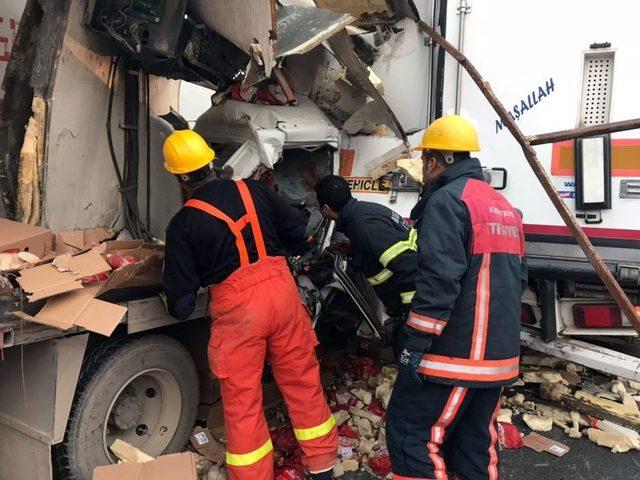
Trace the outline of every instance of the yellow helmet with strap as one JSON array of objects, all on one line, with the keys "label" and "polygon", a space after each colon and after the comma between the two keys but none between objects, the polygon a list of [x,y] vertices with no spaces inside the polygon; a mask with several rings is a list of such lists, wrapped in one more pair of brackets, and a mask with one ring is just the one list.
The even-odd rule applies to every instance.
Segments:
[{"label": "yellow helmet with strap", "polygon": [[165,141],[163,146],[164,166],[167,171],[176,175],[181,175],[190,173],[198,170],[205,166],[214,160],[215,156],[215,152],[199,134],[191,130],[179,130],[172,133]]}]

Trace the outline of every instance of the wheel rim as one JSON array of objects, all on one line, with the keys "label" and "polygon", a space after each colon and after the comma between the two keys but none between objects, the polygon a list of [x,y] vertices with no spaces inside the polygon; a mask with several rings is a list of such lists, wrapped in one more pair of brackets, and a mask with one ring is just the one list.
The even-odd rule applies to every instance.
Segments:
[{"label": "wheel rim", "polygon": [[108,448],[117,439],[122,440],[138,448],[151,456],[157,456],[163,453],[176,432],[181,415],[182,400],[180,386],[172,374],[162,369],[149,369],[138,373],[127,380],[116,394],[110,404],[103,423],[102,437],[104,450],[107,457],[112,463],[118,461]]}]

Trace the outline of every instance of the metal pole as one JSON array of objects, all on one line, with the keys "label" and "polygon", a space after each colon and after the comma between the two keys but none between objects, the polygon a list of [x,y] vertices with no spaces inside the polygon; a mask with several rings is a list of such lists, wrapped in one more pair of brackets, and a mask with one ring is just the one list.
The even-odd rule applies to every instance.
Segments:
[{"label": "metal pole", "polygon": [[593,246],[572,213],[559,195],[546,171],[540,163],[534,150],[528,140],[493,92],[488,82],[486,82],[470,61],[458,50],[426,23],[418,21],[419,28],[428,35],[446,51],[453,56],[456,60],[469,74],[504,124],[520,145],[529,164],[549,198],[604,284],[622,311],[629,320],[636,331],[640,333],[640,318],[635,308],[605,264],[601,256]]},{"label": "metal pole", "polygon": [[581,127],[573,129],[554,132],[526,137],[527,142],[531,145],[537,145],[567,140],[598,135],[621,131],[637,129],[640,128],[640,118],[597,125],[586,127]]}]

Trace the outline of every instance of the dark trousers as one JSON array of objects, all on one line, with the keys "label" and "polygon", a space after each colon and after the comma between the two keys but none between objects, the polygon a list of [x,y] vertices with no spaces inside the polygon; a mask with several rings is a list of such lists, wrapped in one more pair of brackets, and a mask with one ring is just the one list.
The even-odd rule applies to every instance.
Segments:
[{"label": "dark trousers", "polygon": [[495,420],[499,407],[501,388],[471,388],[452,386],[425,381],[422,386],[401,372],[397,379],[389,406],[387,420],[387,442],[395,480],[448,480],[448,474],[456,474],[460,480],[498,480],[498,459],[495,446],[497,438]]}]

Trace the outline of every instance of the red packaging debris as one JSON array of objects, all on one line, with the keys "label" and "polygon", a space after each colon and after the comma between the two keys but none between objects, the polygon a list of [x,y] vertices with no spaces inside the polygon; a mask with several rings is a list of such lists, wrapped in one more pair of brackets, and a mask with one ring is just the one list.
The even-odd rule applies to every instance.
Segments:
[{"label": "red packaging debris", "polygon": [[106,261],[113,269],[117,269],[122,267],[128,265],[140,262],[141,260],[130,255],[124,254],[120,252],[110,253],[106,254]]},{"label": "red packaging debris", "polygon": [[342,437],[351,438],[357,440],[361,439],[360,438],[359,436],[346,422],[339,427],[338,432],[339,436]]},{"label": "red packaging debris", "polygon": [[285,466],[281,467],[276,467],[274,474],[274,480],[305,480],[304,471],[296,467],[292,466]]},{"label": "red packaging debris", "polygon": [[274,430],[270,432],[271,437],[275,450],[281,450],[285,452],[292,452],[298,448],[298,443],[292,428],[289,426],[285,426]]},{"label": "red packaging debris", "polygon": [[365,409],[370,412],[380,417],[384,418],[386,415],[386,411],[383,405],[380,400],[376,399],[372,399],[371,404],[367,405]]},{"label": "red packaging debris", "polygon": [[372,457],[368,459],[368,465],[376,476],[381,477],[385,477],[390,474],[391,470],[391,465],[390,458],[388,454],[384,453],[384,454],[377,455]]},{"label": "red packaging debris", "polygon": [[524,445],[521,435],[516,426],[512,424],[501,422],[497,422],[497,426],[498,436],[499,443],[502,448],[511,449],[518,449],[523,447]]},{"label": "red packaging debris", "polygon": [[82,278],[81,281],[83,285],[88,285],[107,281],[110,277],[110,272],[105,272],[96,275],[85,277]]},{"label": "red packaging debris", "polygon": [[379,375],[381,371],[380,367],[374,359],[367,357],[357,357],[352,360],[349,371],[350,374],[359,379],[364,379],[375,376]]}]

